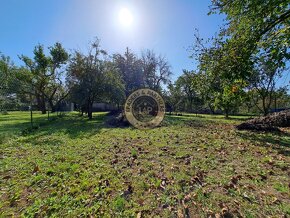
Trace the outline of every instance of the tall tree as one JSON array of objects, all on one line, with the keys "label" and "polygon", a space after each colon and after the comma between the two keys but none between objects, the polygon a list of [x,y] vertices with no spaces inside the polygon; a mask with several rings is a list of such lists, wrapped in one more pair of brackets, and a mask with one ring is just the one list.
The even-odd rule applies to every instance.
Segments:
[{"label": "tall tree", "polygon": [[130,93],[139,88],[142,88],[144,84],[143,72],[142,71],[141,62],[139,58],[127,48],[125,53],[123,54],[125,55],[119,54],[114,54],[113,57],[113,61],[116,66],[120,72],[123,80],[125,84],[125,92],[127,97]]},{"label": "tall tree", "polygon": [[162,83],[164,86],[170,82],[170,77],[172,74],[171,69],[170,71],[170,66],[166,58],[160,55],[158,57],[153,51],[147,50],[142,52],[142,55],[141,59],[143,74],[144,82],[144,86],[148,87],[152,89],[158,90],[160,91]]},{"label": "tall tree", "polygon": [[257,93],[259,98],[262,102],[262,108],[257,103],[256,105],[263,114],[266,115],[269,113],[272,104],[275,96],[274,95],[276,88],[277,79],[281,78],[283,71],[287,68],[283,60],[284,58],[285,48],[282,47],[280,50],[269,53],[265,52],[260,52],[259,57],[255,57],[255,64],[253,68],[253,71],[249,79],[249,85],[250,89],[254,89]]}]

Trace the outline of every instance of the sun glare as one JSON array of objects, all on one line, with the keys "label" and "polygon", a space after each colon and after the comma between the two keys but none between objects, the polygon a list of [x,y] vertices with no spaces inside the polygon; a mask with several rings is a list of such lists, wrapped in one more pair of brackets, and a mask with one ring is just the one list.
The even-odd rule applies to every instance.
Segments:
[{"label": "sun glare", "polygon": [[133,17],[131,12],[126,8],[124,8],[120,10],[119,15],[119,19],[120,23],[124,26],[129,26],[131,25],[133,21]]}]

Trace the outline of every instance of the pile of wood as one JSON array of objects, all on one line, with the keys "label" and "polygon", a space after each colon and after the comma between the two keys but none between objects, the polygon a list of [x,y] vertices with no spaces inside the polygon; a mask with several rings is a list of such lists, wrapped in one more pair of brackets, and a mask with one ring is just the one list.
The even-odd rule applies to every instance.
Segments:
[{"label": "pile of wood", "polygon": [[116,113],[111,113],[109,114],[106,122],[109,126],[114,127],[125,127],[129,126],[129,123],[126,118],[124,113],[123,112],[120,112]]},{"label": "pile of wood", "polygon": [[239,130],[248,130],[267,131],[279,131],[279,127],[290,127],[290,110],[285,110],[280,112],[267,115],[267,116],[255,118],[241,124],[235,127]]}]

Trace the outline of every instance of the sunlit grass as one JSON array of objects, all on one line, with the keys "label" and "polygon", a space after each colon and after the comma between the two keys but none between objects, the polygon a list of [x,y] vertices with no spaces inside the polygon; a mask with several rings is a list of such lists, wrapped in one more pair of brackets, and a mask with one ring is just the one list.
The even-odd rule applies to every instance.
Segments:
[{"label": "sunlit grass", "polygon": [[286,133],[275,134],[267,133],[240,132],[235,130],[233,125],[245,117],[233,117],[227,120],[220,116],[210,116],[196,117],[192,113],[181,116],[166,116],[161,127],[149,130],[138,130],[131,127],[123,128],[111,128],[104,124],[106,113],[94,113],[94,119],[90,120],[75,113],[67,113],[59,118],[55,113],[47,121],[47,115],[35,114],[35,124],[40,127],[29,132],[22,131],[30,127],[28,112],[13,112],[0,117],[0,132],[10,135],[6,140],[0,141],[0,216],[17,216],[21,215],[32,217],[36,214],[40,217],[50,216],[61,217],[91,216],[102,217],[135,217],[141,213],[142,217],[163,217],[176,216],[181,213],[185,215],[206,217],[212,214],[222,214],[226,211],[233,216],[262,216],[277,217],[289,214],[289,195],[288,180],[289,148],[290,136]]}]

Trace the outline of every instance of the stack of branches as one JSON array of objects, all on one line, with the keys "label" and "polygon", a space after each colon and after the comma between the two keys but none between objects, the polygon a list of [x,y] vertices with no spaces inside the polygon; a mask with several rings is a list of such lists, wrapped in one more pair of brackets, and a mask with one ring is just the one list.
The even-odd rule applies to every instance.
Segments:
[{"label": "stack of branches", "polygon": [[289,110],[285,110],[277,113],[270,114],[266,116],[255,118],[241,124],[235,127],[239,130],[248,130],[267,131],[279,131],[279,127],[290,127],[290,108]]}]

